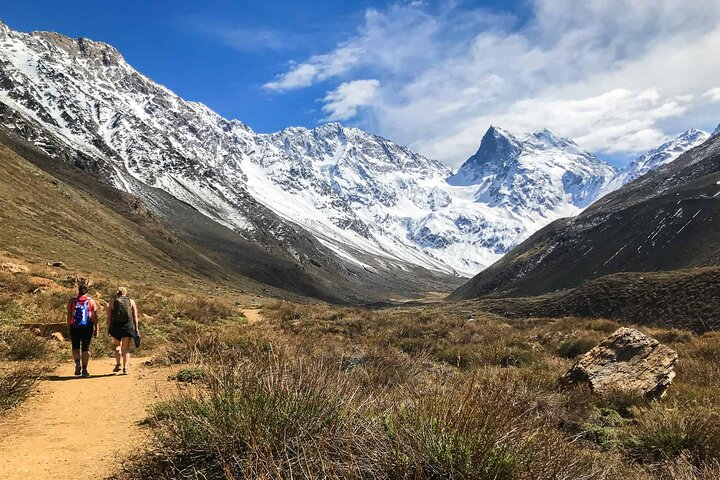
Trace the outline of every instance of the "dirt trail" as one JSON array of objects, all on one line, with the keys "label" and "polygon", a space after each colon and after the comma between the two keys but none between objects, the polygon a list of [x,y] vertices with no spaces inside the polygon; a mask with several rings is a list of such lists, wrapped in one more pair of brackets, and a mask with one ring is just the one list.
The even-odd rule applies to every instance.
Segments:
[{"label": "dirt trail", "polygon": [[91,361],[89,370],[94,376],[87,379],[73,377],[74,364],[63,364],[39,386],[39,393],[0,419],[0,479],[101,479],[119,470],[124,457],[147,441],[149,432],[138,424],[146,415],[146,407],[176,390],[168,380],[168,370],[145,367],[140,360],[134,359],[133,368],[128,376],[112,374],[113,359],[97,359]]},{"label": "dirt trail", "polygon": [[247,319],[249,326],[260,322],[263,320],[261,312],[261,309],[244,309],[242,312]]}]

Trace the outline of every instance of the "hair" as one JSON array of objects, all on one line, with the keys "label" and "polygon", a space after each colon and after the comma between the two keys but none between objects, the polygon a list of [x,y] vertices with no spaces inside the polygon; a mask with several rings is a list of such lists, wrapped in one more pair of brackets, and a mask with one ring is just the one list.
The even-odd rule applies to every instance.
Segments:
[{"label": "hair", "polygon": [[78,294],[81,296],[87,294],[89,290],[88,285],[84,283],[82,283],[78,285]]},{"label": "hair", "polygon": [[128,289],[125,287],[120,286],[122,287],[118,287],[116,295],[119,296],[127,296],[128,294]]}]

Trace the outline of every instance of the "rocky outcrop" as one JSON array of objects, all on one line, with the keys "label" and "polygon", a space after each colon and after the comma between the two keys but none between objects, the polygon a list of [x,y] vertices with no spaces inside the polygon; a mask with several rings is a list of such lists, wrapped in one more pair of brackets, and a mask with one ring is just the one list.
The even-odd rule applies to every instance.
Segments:
[{"label": "rocky outcrop", "polygon": [[4,263],[0,266],[0,270],[15,274],[18,273],[28,273],[29,269],[25,266],[12,263]]},{"label": "rocky outcrop", "polygon": [[675,376],[674,367],[678,359],[677,352],[650,337],[636,330],[628,328],[620,328],[598,345],[580,358],[576,363],[561,379],[562,383],[570,384],[583,382],[589,384],[593,392],[601,395],[618,391],[637,394],[653,400],[662,397]]}]

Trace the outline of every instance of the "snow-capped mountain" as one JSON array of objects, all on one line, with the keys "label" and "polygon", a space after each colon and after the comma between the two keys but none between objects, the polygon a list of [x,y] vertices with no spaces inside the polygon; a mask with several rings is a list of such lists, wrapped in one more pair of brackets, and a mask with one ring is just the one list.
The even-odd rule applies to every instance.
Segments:
[{"label": "snow-capped mountain", "polygon": [[615,174],[614,169],[567,139],[558,137],[546,130],[517,137],[494,126],[484,135],[478,151],[455,174],[447,167],[378,136],[334,123],[311,129],[293,127],[273,134],[259,134],[238,120],[226,120],[202,104],[186,101],[134,70],[113,47],[103,43],[46,32],[19,33],[0,23],[0,130],[29,141],[54,156],[74,163],[115,186],[145,199],[151,209],[168,217],[155,193],[159,188],[248,240],[280,250],[303,265],[316,264],[320,257],[331,257],[355,270],[346,275],[411,272],[418,267],[444,274],[473,275],[494,261],[551,220],[578,213],[592,202]]},{"label": "snow-capped mountain", "polygon": [[695,129],[690,129],[677,137],[642,155],[618,172],[616,176],[604,187],[600,197],[615,190],[657,168],[671,162],[687,151],[705,142],[711,135],[707,132]]},{"label": "snow-capped mountain", "polygon": [[547,130],[522,135],[517,137],[497,127],[489,127],[476,154],[469,158],[449,181],[454,185],[477,185],[476,199],[489,205],[505,207],[515,212],[543,215],[565,205],[584,208],[596,198],[600,188],[616,173],[613,168],[592,154],[581,149],[571,140],[559,137]]}]

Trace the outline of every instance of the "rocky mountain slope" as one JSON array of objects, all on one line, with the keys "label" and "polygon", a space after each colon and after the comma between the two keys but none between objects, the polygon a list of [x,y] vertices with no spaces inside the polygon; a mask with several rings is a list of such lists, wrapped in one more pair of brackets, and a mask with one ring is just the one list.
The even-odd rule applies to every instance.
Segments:
[{"label": "rocky mountain slope", "polygon": [[720,265],[720,224],[716,221],[720,213],[720,136],[713,136],[708,141],[596,202],[577,217],[558,220],[539,231],[493,265],[452,293],[451,299],[467,299],[490,295],[503,296],[521,296],[534,295],[577,286],[586,281],[613,273],[626,271],[645,272]]},{"label": "rocky mountain slope", "polygon": [[[484,187],[471,182],[446,182],[452,173],[447,167],[367,132],[332,124],[313,129],[291,128],[269,135],[258,134],[237,120],[227,121],[201,104],[185,101],[131,68],[114,48],[105,44],[47,32],[17,33],[0,24],[0,123],[6,132],[34,143],[51,155],[65,159],[98,176],[111,185],[145,198],[148,188],[159,189],[188,204],[252,242],[266,244],[270,236],[278,241],[277,248],[306,264],[324,254],[364,271],[409,270],[416,266],[441,273],[469,275],[491,263],[525,236],[554,218],[577,211],[588,192],[572,192],[573,199],[566,203],[561,180],[570,188],[585,188],[584,182],[601,182],[611,171],[572,143],[542,132],[531,138],[525,153],[513,165],[499,157],[492,188],[499,192],[525,188],[520,204],[509,198],[504,201],[486,201],[479,191]],[[540,172],[535,178],[522,178],[529,170],[522,163],[535,155],[554,157],[541,165],[561,172]],[[321,250],[307,252],[291,238],[305,235]],[[579,159],[596,164],[596,170],[574,166]],[[546,200],[541,193],[552,183],[553,197]],[[504,161],[513,170],[505,182]],[[157,203],[148,197],[149,208],[159,210]],[[471,161],[462,171],[471,171]]]},{"label": "rocky mountain slope", "polygon": [[187,231],[167,202],[180,201],[236,234],[242,240],[293,263],[316,278],[343,278],[348,284],[390,286],[394,292],[447,288],[463,276],[470,276],[482,270],[541,227],[558,218],[575,215],[597,198],[615,175],[614,169],[570,141],[546,131],[516,136],[492,126],[484,136],[479,149],[455,174],[442,164],[365,131],[330,123],[313,129],[295,127],[271,134],[259,134],[238,120],[226,120],[200,103],[188,102],[134,70],[112,46],[86,39],[72,39],[52,32],[19,33],[0,23],[0,129],[13,137],[30,142],[48,154],[84,169],[111,186],[140,197],[167,227]]},{"label": "rocky mountain slope", "polygon": [[642,155],[618,172],[616,176],[605,186],[599,196],[603,196],[631,182],[645,174],[675,160],[679,156],[685,152],[701,144],[710,138],[710,133],[695,129],[690,129],[677,137]]}]

